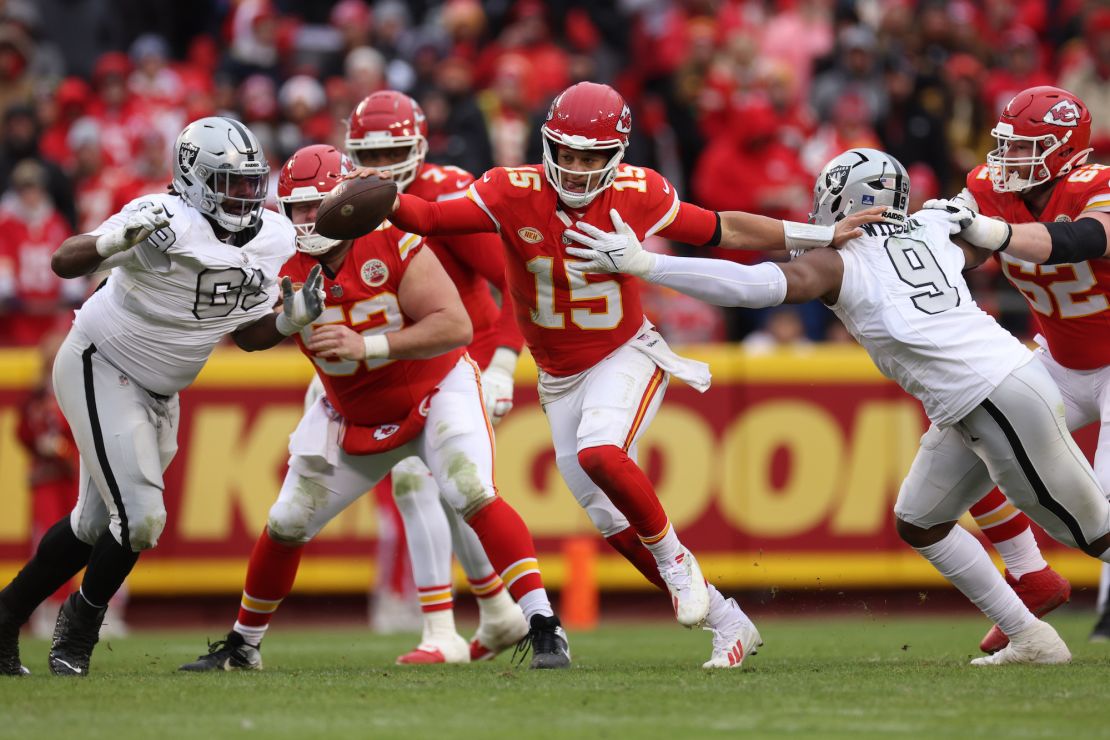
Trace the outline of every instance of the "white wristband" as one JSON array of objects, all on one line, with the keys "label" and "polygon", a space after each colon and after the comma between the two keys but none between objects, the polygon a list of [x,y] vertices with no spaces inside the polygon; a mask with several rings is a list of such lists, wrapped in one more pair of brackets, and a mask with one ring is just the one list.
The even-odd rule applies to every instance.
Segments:
[{"label": "white wristband", "polygon": [[365,349],[364,354],[365,359],[369,360],[376,359],[383,359],[389,357],[390,348],[388,339],[386,334],[366,335],[363,339]]},{"label": "white wristband", "polygon": [[128,248],[129,248],[122,234],[118,231],[99,235],[96,239],[95,244],[96,252],[103,258],[107,258]]},{"label": "white wristband", "polygon": [[784,233],[786,249],[791,250],[804,250],[829,246],[832,242],[834,234],[834,227],[783,220]]},{"label": "white wristband", "polygon": [[995,251],[1001,250],[1008,246],[1011,236],[1011,227],[1006,222],[977,214],[969,226],[958,235],[974,246]]},{"label": "white wristband", "polygon": [[275,323],[275,327],[283,336],[290,336],[301,331],[303,327],[295,323],[288,318],[284,312],[278,313]]}]

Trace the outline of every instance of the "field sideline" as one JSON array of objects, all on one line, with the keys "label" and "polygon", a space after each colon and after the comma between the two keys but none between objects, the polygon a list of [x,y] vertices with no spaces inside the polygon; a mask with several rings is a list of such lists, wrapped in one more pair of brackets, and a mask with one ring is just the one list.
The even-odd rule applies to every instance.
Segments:
[{"label": "field sideline", "polygon": [[967,666],[986,624],[982,618],[939,615],[930,619],[895,617],[846,617],[823,620],[768,618],[759,623],[767,645],[739,671],[706,672],[697,667],[708,655],[708,636],[665,624],[619,623],[571,636],[576,665],[571,671],[543,673],[511,668],[507,655],[484,665],[402,669],[390,664],[397,652],[412,645],[411,637],[376,637],[355,629],[310,630],[275,627],[264,646],[266,672],[207,675],[177,673],[176,666],[203,651],[205,638],[201,632],[148,633],[97,648],[90,679],[57,679],[46,674],[44,641],[24,640],[23,658],[36,675],[0,682],[0,738],[267,738],[521,738],[614,737],[663,738],[729,736],[883,737],[1000,736],[1020,738],[1105,736],[1110,718],[1107,696],[1110,647],[1085,642],[1093,617],[1086,608],[1051,618],[1076,655],[1071,666],[980,669]]}]

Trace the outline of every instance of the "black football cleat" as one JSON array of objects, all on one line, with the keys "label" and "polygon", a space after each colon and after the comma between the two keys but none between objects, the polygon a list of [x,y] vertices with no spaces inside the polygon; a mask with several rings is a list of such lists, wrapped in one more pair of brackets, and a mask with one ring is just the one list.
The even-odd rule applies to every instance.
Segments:
[{"label": "black football cleat", "polygon": [[78,607],[78,599],[82,598],[79,592],[73,592],[65,601],[58,615],[48,659],[50,670],[54,675],[65,676],[84,676],[88,674],[91,655],[99,637],[99,633],[107,608],[101,608],[93,615],[83,614]]},{"label": "black football cleat", "polygon": [[0,602],[0,675],[20,676],[27,675],[31,672],[22,665],[19,654],[19,633],[22,626]]},{"label": "black football cleat", "polygon": [[246,644],[243,638],[238,632],[230,631],[224,640],[220,640],[209,644],[209,650],[207,654],[198,656],[197,660],[180,666],[179,670],[193,672],[247,670],[262,670],[263,666],[259,648]]},{"label": "black football cleat", "polygon": [[519,655],[518,663],[522,663],[530,649],[532,653],[531,669],[553,669],[570,667],[571,661],[568,640],[557,616],[545,616],[537,614],[531,617],[529,632],[518,644],[514,652],[514,658]]}]

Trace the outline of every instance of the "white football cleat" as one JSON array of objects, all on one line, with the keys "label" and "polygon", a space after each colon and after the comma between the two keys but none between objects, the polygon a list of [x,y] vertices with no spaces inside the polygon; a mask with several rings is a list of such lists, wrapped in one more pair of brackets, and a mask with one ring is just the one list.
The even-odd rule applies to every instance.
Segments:
[{"label": "white football cleat", "polygon": [[727,669],[740,667],[747,656],[756,654],[763,642],[754,624],[736,605],[734,599],[728,599],[732,606],[736,606],[738,617],[729,624],[718,629],[704,627],[713,633],[713,651],[709,660],[701,666],[706,669],[721,668]]},{"label": "white football cleat", "polygon": [[459,664],[470,662],[470,648],[465,639],[456,633],[447,635],[426,636],[415,649],[397,658],[395,662],[398,665],[413,665],[444,664],[448,663]]},{"label": "white football cleat", "polygon": [[1041,620],[1036,620],[1027,628],[1011,636],[1009,644],[1004,648],[993,654],[972,660],[970,665],[983,666],[1014,664],[1062,664],[1070,662],[1071,654],[1066,644],[1051,625]]},{"label": "white football cleat", "polygon": [[495,618],[486,617],[482,619],[476,632],[469,644],[470,661],[482,661],[491,659],[504,650],[515,645],[529,633],[529,625],[520,608],[514,602],[511,610],[506,610]]},{"label": "white football cleat", "polygon": [[688,628],[700,626],[705,622],[709,609],[709,592],[699,566],[692,553],[687,548],[682,547],[671,563],[659,568],[660,574],[670,593],[677,620],[680,624]]}]

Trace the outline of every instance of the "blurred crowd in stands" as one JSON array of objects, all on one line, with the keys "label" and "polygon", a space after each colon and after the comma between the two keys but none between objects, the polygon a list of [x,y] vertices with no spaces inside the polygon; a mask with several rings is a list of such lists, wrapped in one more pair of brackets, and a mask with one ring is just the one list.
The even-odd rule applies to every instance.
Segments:
[{"label": "blurred crowd in stands", "polygon": [[[915,202],[959,191],[966,173],[994,146],[989,131],[1010,96],[1027,85],[1058,84],[1081,96],[1094,115],[1093,161],[1110,161],[1110,6],[1086,0],[409,0],[0,0],[0,344],[33,345],[53,327],[64,325],[91,286],[59,279],[49,269],[50,254],[67,235],[91,230],[132,198],[167,186],[172,140],[187,121],[209,114],[233,115],[261,138],[275,174],[286,157],[303,144],[326,141],[342,148],[346,117],[363,96],[386,87],[409,92],[424,106],[430,130],[428,159],[479,173],[492,166],[540,162],[539,127],[552,97],[568,84],[586,79],[613,83],[633,108],[633,141],[625,160],[656,168],[674,183],[683,197],[713,209],[742,209],[801,221],[808,216],[813,178],[827,159],[850,146],[880,147],[898,157],[910,170]],[[673,342],[748,339],[752,348],[846,338],[828,312],[818,306],[764,312],[724,312],[678,295],[656,292],[647,297],[647,308]],[[972,277],[979,301],[1020,335],[1029,332],[1025,304],[988,265]],[[657,243],[652,249],[690,249]]]}]

